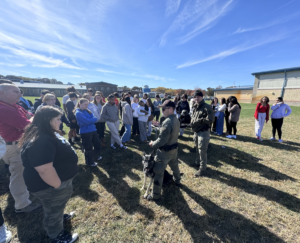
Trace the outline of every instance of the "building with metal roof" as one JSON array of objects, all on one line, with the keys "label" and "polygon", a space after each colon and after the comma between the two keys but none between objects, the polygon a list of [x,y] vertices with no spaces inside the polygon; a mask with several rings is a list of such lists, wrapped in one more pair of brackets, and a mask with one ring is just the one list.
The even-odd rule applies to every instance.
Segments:
[{"label": "building with metal roof", "polygon": [[227,99],[230,96],[236,96],[240,103],[251,103],[252,99],[253,85],[246,85],[244,86],[238,86],[230,87],[222,89],[214,89],[214,96],[218,98],[218,99],[223,98],[223,97]]}]

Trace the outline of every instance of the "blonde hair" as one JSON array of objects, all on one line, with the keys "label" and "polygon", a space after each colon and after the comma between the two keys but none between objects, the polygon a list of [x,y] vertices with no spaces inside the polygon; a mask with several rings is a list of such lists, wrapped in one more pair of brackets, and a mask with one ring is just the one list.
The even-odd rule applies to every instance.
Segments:
[{"label": "blonde hair", "polygon": [[93,104],[98,105],[98,101],[97,103],[96,97],[100,96],[100,98],[101,98],[99,103],[102,105],[104,105],[104,103],[102,99],[102,94],[101,93],[97,93],[98,92],[100,91],[97,91],[96,94],[95,93],[94,98],[92,102]]},{"label": "blonde hair", "polygon": [[51,98],[55,98],[55,95],[51,94],[52,93],[48,93],[43,97],[42,102],[45,103],[51,99]]},{"label": "blonde hair", "polygon": [[85,93],[81,96],[86,99],[88,99],[86,98],[91,96],[87,93]]}]

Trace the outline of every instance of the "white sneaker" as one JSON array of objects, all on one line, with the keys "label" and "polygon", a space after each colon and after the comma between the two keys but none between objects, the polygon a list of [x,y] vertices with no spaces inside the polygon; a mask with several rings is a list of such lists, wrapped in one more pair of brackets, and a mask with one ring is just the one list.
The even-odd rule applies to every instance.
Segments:
[{"label": "white sneaker", "polygon": [[0,243],[7,243],[11,241],[12,235],[10,231],[8,231],[4,223],[1,227],[0,225]]},{"label": "white sneaker", "polygon": [[278,140],[279,143],[283,143],[283,140],[281,139]]},{"label": "white sneaker", "polygon": [[232,135],[232,138],[236,139],[236,135]]},{"label": "white sneaker", "polygon": [[232,135],[228,135],[228,136],[225,137],[227,138],[232,138]]},{"label": "white sneaker", "polygon": [[273,137],[271,137],[270,140],[275,141],[273,140],[277,140]]},{"label": "white sneaker", "polygon": [[101,160],[102,158],[100,155],[97,160]]}]

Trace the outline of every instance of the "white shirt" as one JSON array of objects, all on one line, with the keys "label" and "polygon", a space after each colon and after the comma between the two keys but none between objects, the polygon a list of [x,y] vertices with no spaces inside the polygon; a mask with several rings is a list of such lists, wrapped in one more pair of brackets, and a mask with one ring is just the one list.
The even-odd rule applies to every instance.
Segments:
[{"label": "white shirt", "polygon": [[146,113],[141,112],[141,110],[145,110],[145,107],[139,106],[138,107],[137,111],[138,115],[138,120],[144,122],[148,122],[148,118],[151,114],[151,108],[149,107],[148,115],[144,114]]},{"label": "white shirt", "polygon": [[226,109],[226,104],[224,104],[219,106],[218,107],[218,111],[220,112],[224,112]]},{"label": "white shirt", "polygon": [[139,105],[137,104],[139,103],[132,103],[131,106],[134,111],[133,113],[133,117],[138,117],[138,115],[137,110]]},{"label": "white shirt", "polygon": [[133,101],[133,97],[130,97],[130,101],[132,102]]},{"label": "white shirt", "polygon": [[[62,101],[63,104],[67,104],[66,103],[69,99],[70,101],[68,93],[67,95],[63,96]],[[78,98],[77,100],[76,98],[73,102],[76,107],[77,104]]]},{"label": "white shirt", "polygon": [[146,106],[146,104],[147,100],[145,99],[141,99],[141,101],[143,101]]},{"label": "white shirt", "polygon": [[0,135],[0,159],[5,155],[6,149],[6,143],[2,137]]}]

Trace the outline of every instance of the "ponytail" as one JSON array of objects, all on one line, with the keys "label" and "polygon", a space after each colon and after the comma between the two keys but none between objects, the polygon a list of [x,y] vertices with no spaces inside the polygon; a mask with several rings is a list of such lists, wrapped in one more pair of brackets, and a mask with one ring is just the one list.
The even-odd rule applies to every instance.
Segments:
[{"label": "ponytail", "polygon": [[[73,111],[74,115],[76,111],[76,109],[80,109],[80,104],[85,103],[83,102],[88,102],[89,104],[89,100],[85,98],[80,98],[77,103]],[[87,111],[89,114],[93,114],[92,113],[88,108]]]}]

